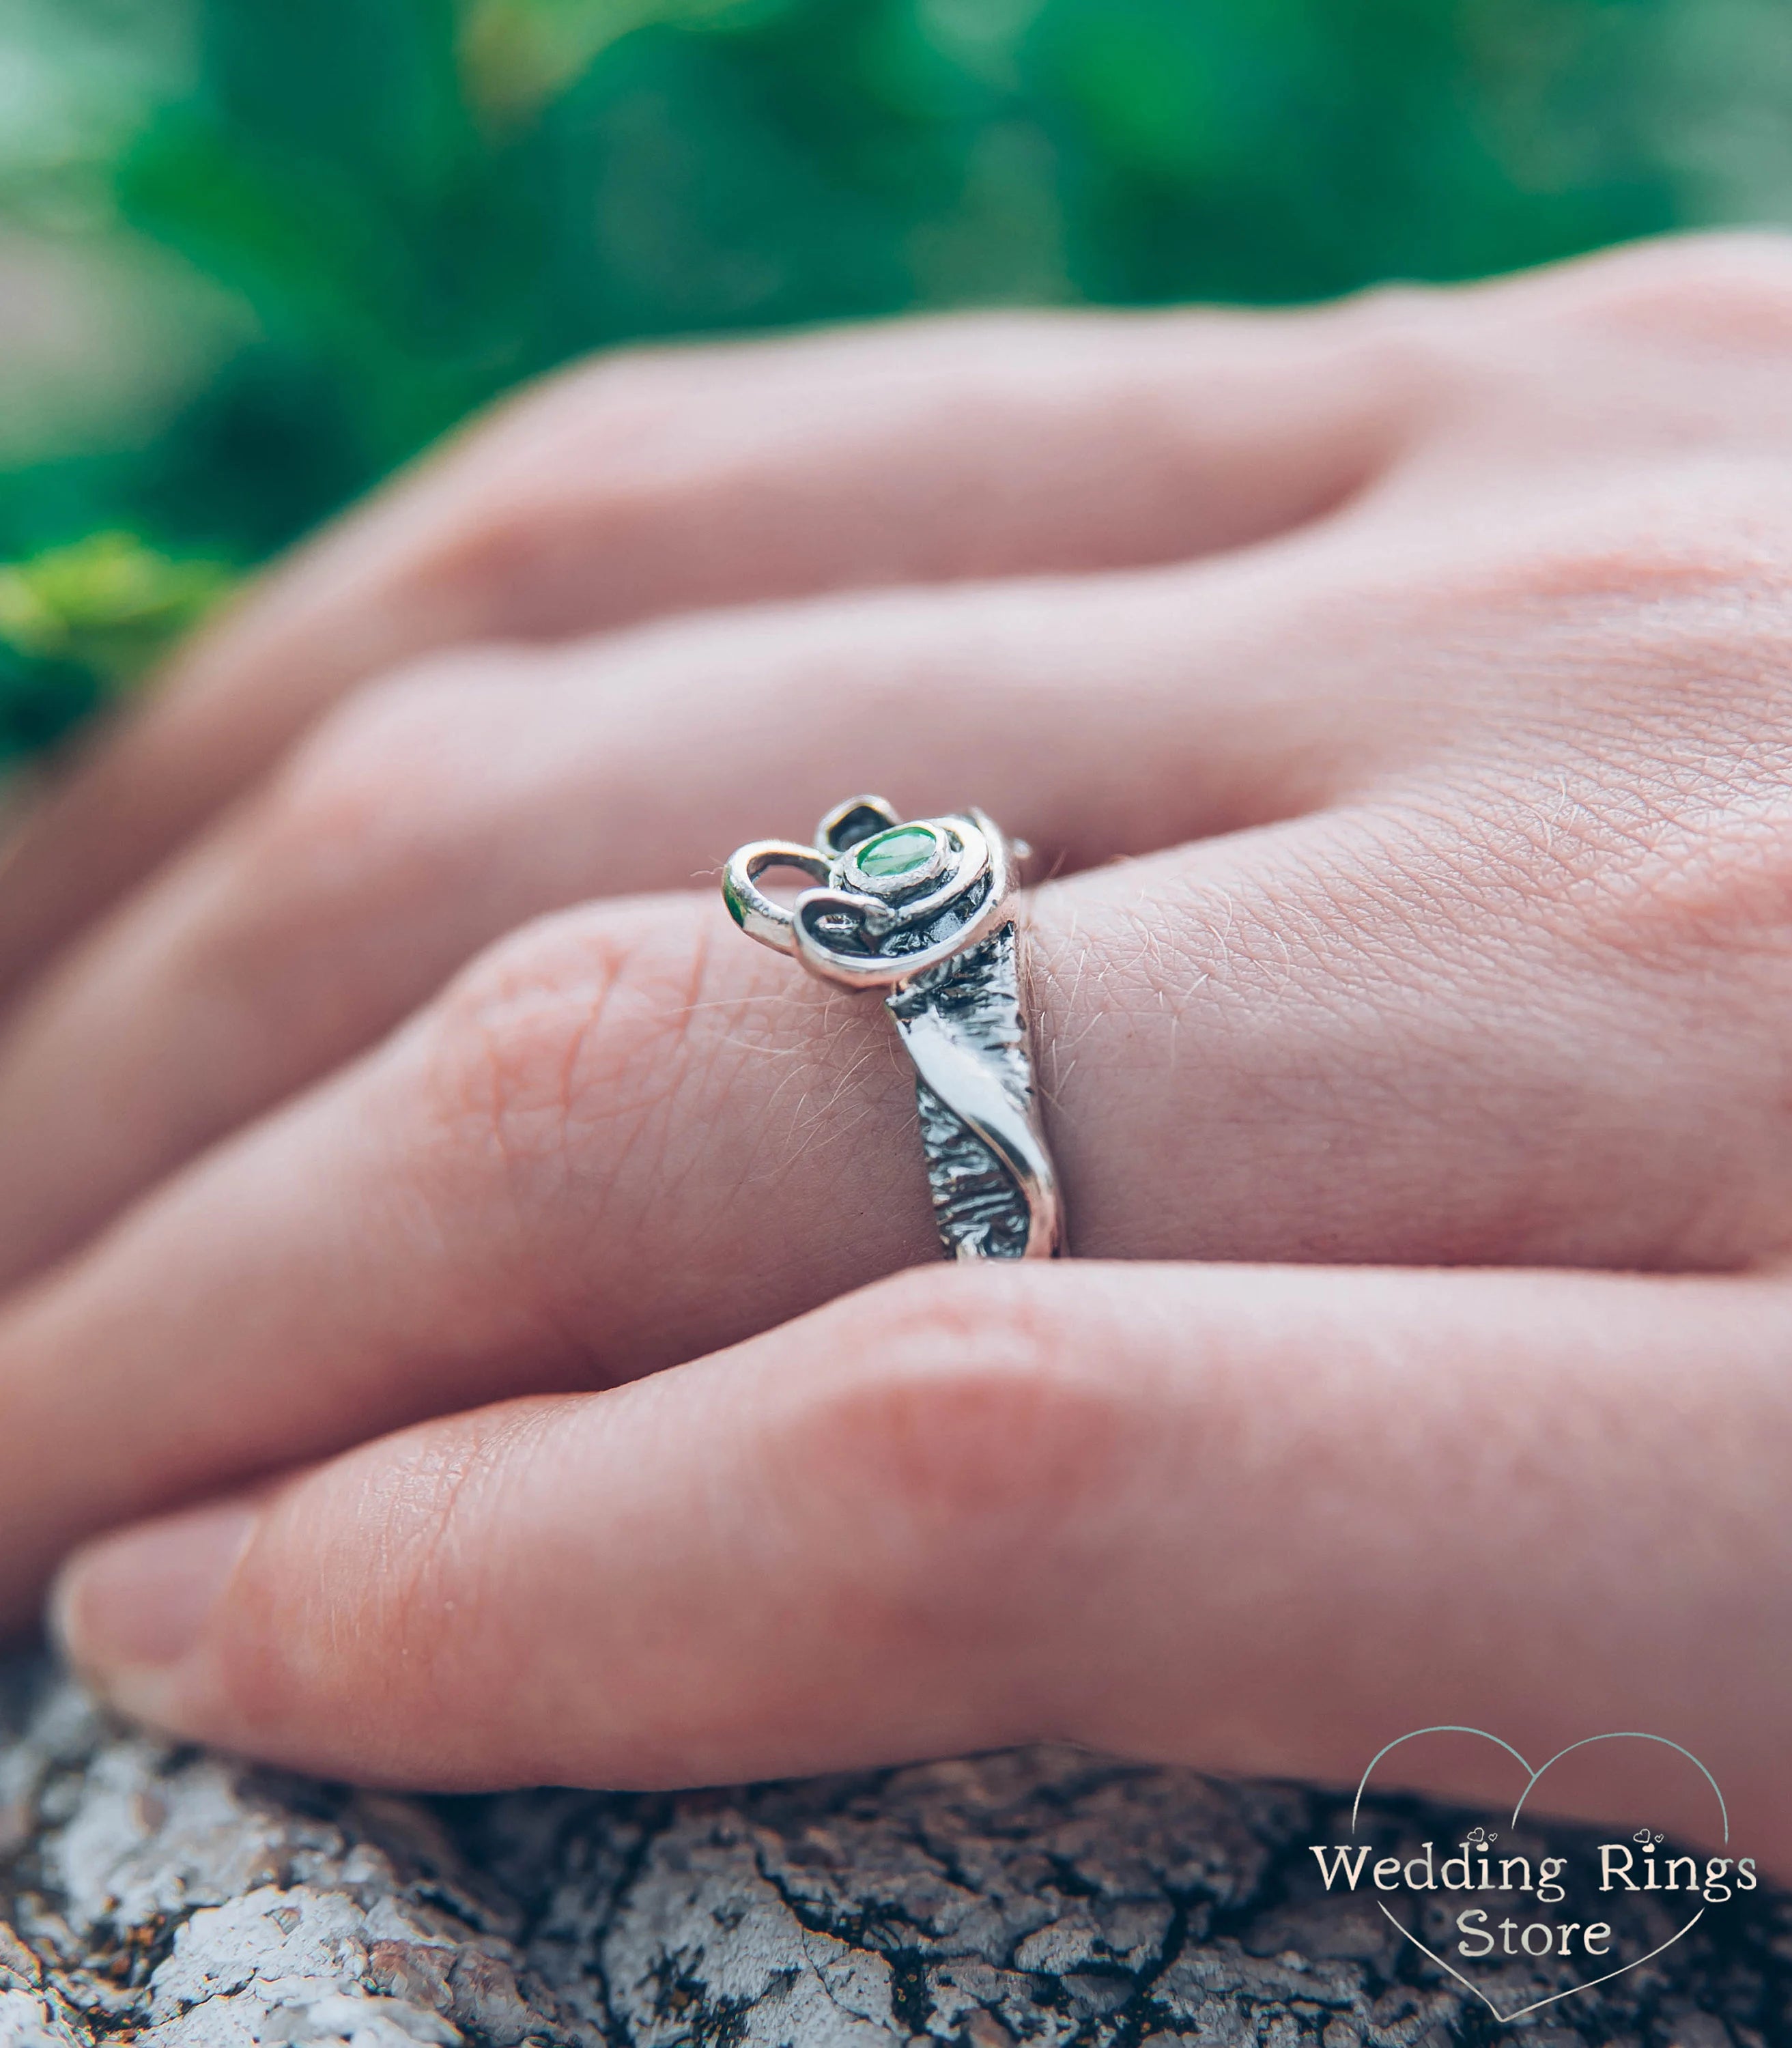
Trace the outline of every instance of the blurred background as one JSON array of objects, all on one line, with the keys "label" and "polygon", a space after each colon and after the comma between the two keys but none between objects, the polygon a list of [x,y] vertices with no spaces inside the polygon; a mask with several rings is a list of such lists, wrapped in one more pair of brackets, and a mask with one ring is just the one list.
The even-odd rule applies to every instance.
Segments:
[{"label": "blurred background", "polygon": [[0,0],[0,760],[24,758],[131,681],[238,576],[316,524],[494,394],[572,355],[621,343],[983,304],[1307,300],[1388,278],[1459,280],[1670,228],[1792,218],[1792,6],[1785,0]]}]

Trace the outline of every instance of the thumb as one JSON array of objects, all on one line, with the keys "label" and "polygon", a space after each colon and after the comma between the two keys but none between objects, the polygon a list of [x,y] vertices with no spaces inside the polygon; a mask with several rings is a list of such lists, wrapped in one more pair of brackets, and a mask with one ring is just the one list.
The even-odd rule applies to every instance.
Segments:
[{"label": "thumb", "polygon": [[[370,1443],[263,1496],[160,1520],[91,1545],[64,1569],[56,1612],[75,1660],[122,1708],[169,1730],[320,1773],[393,1785],[464,1789],[546,1782],[644,1787],[820,1771],[1054,1736],[1214,1770],[1350,1781],[1389,1737],[1429,1723],[1469,1723],[1538,1755],[1607,1728],[1657,1728],[1689,1746],[1792,1846],[1792,1786],[1773,1782],[1767,1716],[1792,1675],[1792,1533],[1778,1504],[1792,1431],[1792,1294],[1767,1280],[1076,1264],[912,1272],[724,1353],[605,1393],[509,1403]],[[1617,1755],[1577,1782],[1577,1811],[1626,1807]],[[1425,1790],[1478,1797],[1473,1755]]]}]

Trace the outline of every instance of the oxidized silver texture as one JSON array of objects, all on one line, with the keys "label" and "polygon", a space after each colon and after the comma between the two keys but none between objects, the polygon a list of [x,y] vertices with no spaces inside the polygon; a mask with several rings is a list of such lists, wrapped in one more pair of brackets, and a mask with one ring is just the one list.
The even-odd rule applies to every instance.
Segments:
[{"label": "oxidized silver texture", "polygon": [[[740,848],[726,866],[722,889],[731,915],[750,937],[795,957],[814,976],[848,989],[882,991],[916,1069],[921,1127],[937,1226],[948,1255],[960,1260],[1053,1257],[1062,1249],[1063,1227],[1056,1176],[1040,1123],[1020,987],[1018,931],[1010,904],[1016,851],[982,812],[905,822],[882,798],[861,796],[836,806],[820,824],[813,845],[768,840]],[[788,910],[764,894],[758,878],[774,869],[795,870],[813,882]]]}]

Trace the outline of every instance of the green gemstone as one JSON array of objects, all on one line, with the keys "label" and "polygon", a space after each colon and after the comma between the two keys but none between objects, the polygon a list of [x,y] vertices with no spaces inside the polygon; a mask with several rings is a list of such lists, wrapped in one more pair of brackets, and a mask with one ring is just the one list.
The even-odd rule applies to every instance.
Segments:
[{"label": "green gemstone", "polygon": [[935,835],[924,826],[906,825],[888,829],[854,848],[854,858],[862,874],[871,878],[892,879],[925,866],[933,857],[936,844]]}]

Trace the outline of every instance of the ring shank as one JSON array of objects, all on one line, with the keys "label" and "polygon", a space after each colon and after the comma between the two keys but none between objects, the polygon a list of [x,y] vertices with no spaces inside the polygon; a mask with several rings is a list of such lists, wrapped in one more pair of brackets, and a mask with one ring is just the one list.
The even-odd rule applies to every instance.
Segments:
[{"label": "ring shank", "polygon": [[960,1261],[1055,1257],[1062,1249],[1062,1218],[1054,1171],[1040,1124],[1020,991],[1018,932],[1011,919],[976,945],[900,985],[886,1000],[916,1068],[921,1127],[937,1226],[948,1255]]}]

